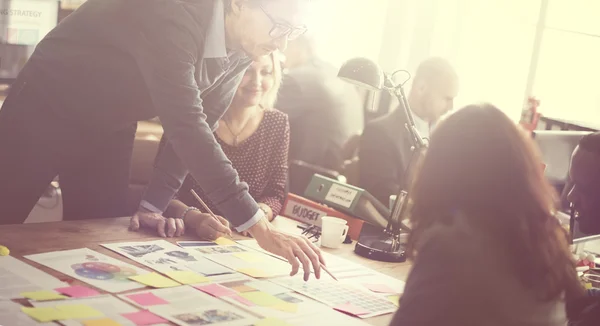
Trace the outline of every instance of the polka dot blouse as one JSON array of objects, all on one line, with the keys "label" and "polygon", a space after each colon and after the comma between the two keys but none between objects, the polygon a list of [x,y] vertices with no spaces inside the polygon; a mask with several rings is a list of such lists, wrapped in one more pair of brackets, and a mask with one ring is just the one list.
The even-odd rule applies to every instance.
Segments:
[{"label": "polka dot blouse", "polygon": [[[224,142],[215,134],[216,139],[238,173],[241,181],[248,183],[250,195],[258,202],[268,205],[273,210],[273,216],[277,216],[281,211],[286,195],[286,187],[288,171],[288,156],[290,132],[289,124],[287,115],[275,109],[266,109],[263,119],[254,133],[244,141],[235,147]],[[207,197],[199,186],[188,175],[178,194],[178,199],[190,206],[200,206],[190,194],[191,186],[215,214],[221,215],[216,207]]]}]

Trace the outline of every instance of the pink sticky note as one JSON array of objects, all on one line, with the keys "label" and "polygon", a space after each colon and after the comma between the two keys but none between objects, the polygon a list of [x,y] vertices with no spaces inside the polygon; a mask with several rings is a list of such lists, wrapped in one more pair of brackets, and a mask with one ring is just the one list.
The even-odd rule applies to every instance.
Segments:
[{"label": "pink sticky note", "polygon": [[238,295],[234,295],[229,297],[247,306],[249,306],[251,307],[256,305],[251,301],[245,298]]},{"label": "pink sticky note", "polygon": [[348,303],[342,304],[335,307],[332,309],[336,310],[356,316],[357,316],[363,315],[371,313],[369,311],[355,305],[349,302]]},{"label": "pink sticky note", "polygon": [[146,310],[137,312],[122,314],[122,316],[130,320],[134,323],[139,326],[152,325],[164,323],[168,323],[168,321]]},{"label": "pink sticky note", "polygon": [[93,289],[84,286],[80,286],[76,285],[77,286],[73,286],[58,288],[54,290],[60,293],[67,295],[71,297],[78,298],[96,296],[101,294],[97,291]]},{"label": "pink sticky note", "polygon": [[209,294],[215,297],[229,296],[233,295],[237,295],[237,292],[221,285],[217,284],[209,284],[207,285],[201,285],[193,286],[197,289],[204,292]]},{"label": "pink sticky note", "polygon": [[384,293],[395,294],[399,292],[395,290],[386,285],[382,284],[363,284],[364,286],[373,292],[380,293]]},{"label": "pink sticky note", "polygon": [[148,293],[143,293],[127,295],[125,296],[140,305],[145,306],[150,306],[168,304],[169,302],[153,294],[154,293],[146,292]]}]

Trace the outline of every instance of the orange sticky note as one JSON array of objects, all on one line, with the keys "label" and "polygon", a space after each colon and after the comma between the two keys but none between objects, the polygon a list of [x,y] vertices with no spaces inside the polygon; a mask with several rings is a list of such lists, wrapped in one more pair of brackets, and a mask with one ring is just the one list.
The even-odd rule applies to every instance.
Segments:
[{"label": "orange sticky note", "polygon": [[102,318],[104,319],[87,320],[82,322],[84,326],[121,326],[123,325],[111,319],[107,318]]},{"label": "orange sticky note", "polygon": [[223,237],[219,237],[213,242],[219,245],[236,245],[237,243],[230,239]]},{"label": "orange sticky note", "polygon": [[174,281],[155,272],[145,274],[132,276],[128,278],[142,284],[153,287],[158,288],[164,288],[173,287],[181,285],[181,284]]},{"label": "orange sticky note", "polygon": [[165,273],[167,276],[178,282],[182,284],[189,284],[204,283],[212,281],[208,278],[192,271],[173,271]]}]

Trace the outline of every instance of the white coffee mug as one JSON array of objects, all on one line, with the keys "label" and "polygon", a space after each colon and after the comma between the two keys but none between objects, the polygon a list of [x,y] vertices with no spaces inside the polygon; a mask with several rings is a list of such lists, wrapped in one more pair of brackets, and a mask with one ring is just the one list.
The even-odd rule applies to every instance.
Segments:
[{"label": "white coffee mug", "polygon": [[339,248],[344,241],[346,237],[349,227],[346,220],[340,218],[328,216],[323,216],[321,219],[322,224],[321,229],[321,246],[332,248]]}]

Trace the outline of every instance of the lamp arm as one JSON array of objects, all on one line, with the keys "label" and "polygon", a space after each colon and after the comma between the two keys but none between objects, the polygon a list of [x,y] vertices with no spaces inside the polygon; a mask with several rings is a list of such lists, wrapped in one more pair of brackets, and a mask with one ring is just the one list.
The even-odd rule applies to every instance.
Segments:
[{"label": "lamp arm", "polygon": [[404,131],[410,140],[411,146],[411,151],[410,158],[402,179],[399,192],[394,203],[386,230],[394,239],[392,246],[399,246],[399,235],[402,230],[410,232],[410,228],[403,224],[402,222],[406,217],[408,205],[408,188],[411,183],[415,173],[416,166],[421,157],[424,153],[427,147],[426,143],[420,135],[416,128],[410,107],[405,95],[404,90],[402,85],[395,85],[387,73],[385,76],[388,91],[398,99],[400,105],[399,109],[403,111],[405,118],[405,126]]}]

